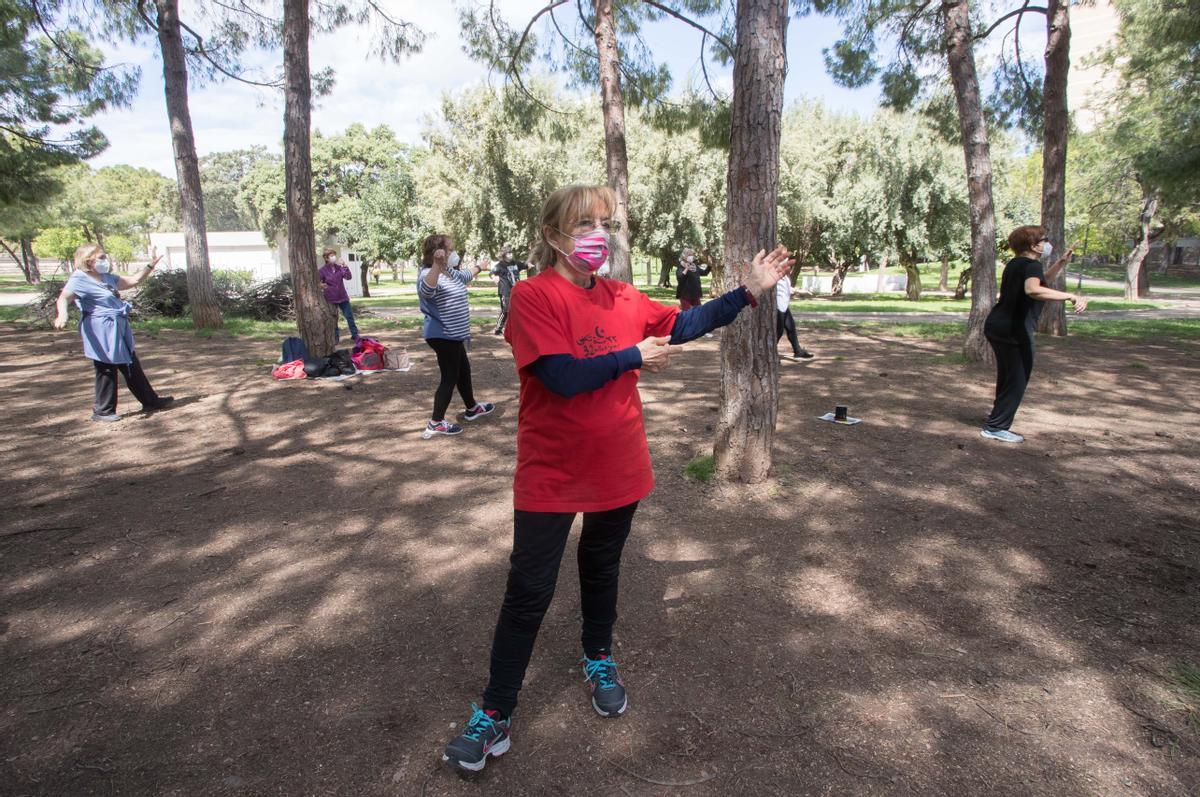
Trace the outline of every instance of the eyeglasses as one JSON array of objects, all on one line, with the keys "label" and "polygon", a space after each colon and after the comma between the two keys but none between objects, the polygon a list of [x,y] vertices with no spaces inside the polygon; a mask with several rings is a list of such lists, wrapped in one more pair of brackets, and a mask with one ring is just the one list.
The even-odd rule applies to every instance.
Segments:
[{"label": "eyeglasses", "polygon": [[595,229],[600,228],[607,232],[613,232],[621,230],[621,222],[611,219],[580,219],[573,225],[573,231],[575,235],[581,235]]}]

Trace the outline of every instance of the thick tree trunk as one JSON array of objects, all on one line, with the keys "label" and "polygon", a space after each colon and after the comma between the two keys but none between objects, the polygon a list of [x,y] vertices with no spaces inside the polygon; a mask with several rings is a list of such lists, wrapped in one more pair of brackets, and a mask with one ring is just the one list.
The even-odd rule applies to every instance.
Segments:
[{"label": "thick tree trunk", "polygon": [[335,346],[335,319],[333,307],[323,299],[318,273],[311,192],[312,182],[310,143],[311,105],[311,80],[309,60],[310,22],[308,12],[308,0],[284,0],[284,25],[283,30],[285,85],[285,116],[284,147],[286,186],[288,257],[294,292],[298,329],[308,351],[315,356],[327,356]]},{"label": "thick tree trunk", "polygon": [[906,277],[906,300],[913,301],[919,301],[922,291],[920,273],[915,260],[914,256],[901,254],[901,265],[905,269]]},{"label": "thick tree trunk", "polygon": [[971,234],[971,279],[973,283],[971,309],[968,318],[964,354],[968,360],[992,362],[993,355],[984,335],[984,323],[995,302],[996,288],[995,216],[992,187],[992,170],[987,129],[982,106],[973,50],[969,8],[967,0],[944,0],[943,9],[947,57],[957,105],[968,180],[968,197]]},{"label": "thick tree trunk", "polygon": [[371,266],[364,260],[360,262],[360,278],[363,288],[363,298],[370,298],[369,287],[369,273]]},{"label": "thick tree trunk", "polygon": [[1175,241],[1170,242],[1164,242],[1162,249],[1162,255],[1159,266],[1157,270],[1158,274],[1163,275],[1167,274],[1172,263],[1172,255],[1175,249]]},{"label": "thick tree trunk", "polygon": [[596,19],[595,38],[599,62],[603,122],[605,135],[606,165],[609,184],[616,194],[617,206],[612,218],[621,228],[612,234],[610,242],[609,264],[611,278],[632,283],[633,279],[628,231],[628,161],[626,149],[625,115],[620,76],[620,60],[613,8],[613,0],[594,0]]},{"label": "thick tree trunk", "polygon": [[1158,204],[1157,192],[1147,191],[1139,218],[1140,236],[1127,260],[1124,299],[1133,300],[1148,293],[1148,284],[1143,283],[1144,262],[1150,247],[1151,239],[1150,231]]},{"label": "thick tree trunk", "polygon": [[37,257],[32,248],[32,240],[26,236],[19,239],[24,266],[23,268],[27,281],[33,284],[37,284],[41,282],[40,264]]},{"label": "thick tree trunk", "polygon": [[[1041,223],[1046,230],[1054,251],[1052,261],[1066,250],[1065,231],[1065,187],[1068,138],[1068,110],[1067,85],[1069,66],[1070,25],[1068,0],[1047,0],[1047,43],[1045,51],[1045,73],[1043,99],[1044,136]],[[1049,301],[1044,303],[1038,322],[1038,332],[1064,337],[1067,333],[1067,318],[1064,301]],[[1050,287],[1066,291],[1066,273],[1064,269],[1053,280]]]},{"label": "thick tree trunk", "polygon": [[849,261],[834,261],[834,273],[832,277],[830,295],[833,296],[840,296],[843,292],[845,279],[849,268]]},{"label": "thick tree trunk", "polygon": [[949,263],[949,256],[944,253],[941,257],[939,276],[938,291],[943,292],[948,291]]},{"label": "thick tree trunk", "polygon": [[660,271],[657,283],[657,287],[671,288],[671,275],[674,269],[674,252],[669,248],[664,247],[659,251],[660,265]]},{"label": "thick tree trunk", "polygon": [[205,214],[198,161],[188,101],[188,78],[178,10],[178,0],[155,0],[159,41],[163,62],[164,87],[175,162],[187,261],[187,284],[188,302],[194,326],[205,330],[222,327],[222,320],[210,269],[206,236]]},{"label": "thick tree trunk", "polygon": [[[786,63],[786,32],[789,19],[788,0],[739,0],[736,12],[736,41],[724,251],[724,287],[731,290],[743,282],[747,265],[758,250],[775,246],[779,172],[779,149]],[[721,397],[714,447],[716,473],[722,480],[749,483],[763,482],[770,472],[778,399],[778,356],[776,352],[776,312],[772,293],[759,297],[758,307],[743,312],[721,337]]]},{"label": "thick tree trunk", "polygon": [[970,280],[972,272],[971,268],[964,268],[960,274],[953,297],[956,301],[965,298]]}]

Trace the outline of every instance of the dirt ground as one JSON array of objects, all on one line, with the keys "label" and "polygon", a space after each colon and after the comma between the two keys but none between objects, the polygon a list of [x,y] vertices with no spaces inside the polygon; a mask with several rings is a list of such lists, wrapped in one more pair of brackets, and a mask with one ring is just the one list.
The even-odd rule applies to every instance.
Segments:
[{"label": "dirt ground", "polygon": [[[500,340],[481,334],[471,356],[478,394],[500,408],[455,439],[420,440],[437,369],[413,332],[390,336],[418,358],[414,370],[332,382],[273,383],[268,374],[276,343],[139,335],[139,349],[152,382],[178,399],[175,409],[110,425],[88,422],[93,377],[73,335],[0,330],[0,369],[7,379],[0,482],[5,504],[0,545],[0,791],[5,794],[688,795],[1200,795],[1200,738],[1169,675],[1181,660],[1200,665],[1200,345],[1072,340],[1044,344],[1016,428],[1030,439],[1012,448],[980,439],[976,431],[990,404],[991,372],[954,361],[955,344],[824,330],[803,333],[818,360],[784,364],[775,485],[730,500],[683,476],[685,463],[709,449],[719,377],[716,340],[692,343],[666,373],[642,379],[658,488],[640,510],[624,561],[617,655],[632,701],[627,715],[607,722],[592,714],[578,668],[578,575],[568,555],[515,718],[513,750],[470,781],[440,766],[440,752],[481,692],[509,553],[517,391],[510,353]],[[815,419],[840,402],[866,422],[847,429]],[[122,387],[123,410],[137,409]]]}]

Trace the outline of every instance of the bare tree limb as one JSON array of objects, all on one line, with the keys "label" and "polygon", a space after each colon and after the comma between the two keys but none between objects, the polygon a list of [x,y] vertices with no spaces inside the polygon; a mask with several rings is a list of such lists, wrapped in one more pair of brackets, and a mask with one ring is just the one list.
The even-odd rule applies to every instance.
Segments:
[{"label": "bare tree limb", "polygon": [[32,0],[31,5],[35,21],[49,42],[74,66],[83,70],[95,73],[116,69],[129,66],[123,63],[106,67],[102,66],[97,67],[80,61],[60,43],[50,30],[38,6],[37,0]]},{"label": "bare tree limb", "polygon": [[699,58],[703,76],[707,86],[714,99],[718,102],[727,101],[718,94],[711,83],[707,69],[704,53],[706,41],[709,35],[706,31],[702,37],[701,49]]},{"label": "bare tree limb", "polygon": [[973,40],[978,40],[985,39],[1007,20],[1015,16],[1020,17],[1027,13],[1040,13],[1044,15],[1048,13],[1047,8],[1043,7],[1029,5],[1030,0],[1025,0],[1024,5],[1020,8],[1005,14],[996,20],[982,33],[975,36]]},{"label": "bare tree limb", "polygon": [[732,45],[720,36],[710,31],[702,25],[688,17],[654,0],[642,0],[643,3],[652,7],[708,35],[721,44],[730,55],[735,54]]},{"label": "bare tree limb", "polygon": [[181,20],[180,27],[192,36],[196,42],[196,48],[190,51],[203,58],[213,69],[229,78],[245,84],[268,88],[282,88],[284,79],[279,78],[271,82],[264,82],[252,80],[229,71],[220,65],[206,48],[203,37],[196,31]]}]

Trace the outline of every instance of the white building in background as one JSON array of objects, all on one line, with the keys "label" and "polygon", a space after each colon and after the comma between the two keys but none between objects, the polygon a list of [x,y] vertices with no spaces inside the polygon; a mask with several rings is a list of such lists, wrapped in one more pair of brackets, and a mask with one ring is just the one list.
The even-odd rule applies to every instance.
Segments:
[{"label": "white building in background", "polygon": [[1090,4],[1073,3],[1070,8],[1071,39],[1070,44],[1070,66],[1068,78],[1068,107],[1078,128],[1085,133],[1094,130],[1105,111],[1106,95],[1117,87],[1117,76],[1103,65],[1092,63],[1102,50],[1114,42],[1120,25],[1119,15],[1108,0],[1096,0]]},{"label": "white building in background", "polygon": [[[272,246],[260,231],[208,232],[207,239],[211,270],[224,270],[250,272],[256,282],[275,279],[288,273],[287,239],[280,235]],[[187,269],[187,258],[184,233],[150,233],[150,244],[162,258],[159,269]],[[338,250],[339,260],[350,267],[352,278],[346,285],[349,296],[360,298],[363,294],[360,256],[328,238],[320,249],[331,248]]]}]

